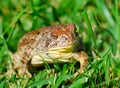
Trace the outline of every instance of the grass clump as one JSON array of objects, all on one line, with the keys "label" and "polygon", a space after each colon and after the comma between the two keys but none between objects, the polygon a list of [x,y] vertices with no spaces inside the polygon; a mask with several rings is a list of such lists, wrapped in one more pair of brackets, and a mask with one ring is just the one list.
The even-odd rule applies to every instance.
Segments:
[{"label": "grass clump", "polygon": [[[65,88],[73,88],[100,87],[107,87],[105,88],[114,87],[120,87],[120,36],[119,38],[120,32],[120,15],[119,17],[120,11],[120,1],[118,0],[100,0],[102,1],[96,0],[72,0],[74,1],[68,0],[45,0],[47,1],[41,0],[1,0],[0,3],[0,88],[10,88],[8,87],[22,88],[26,87],[35,88],[45,87],[49,88],[56,88],[60,87]],[[74,23],[77,27],[77,31],[80,35],[85,46],[85,50],[87,54],[88,52],[89,58],[89,64],[87,68],[86,69],[84,74],[81,74],[76,78],[73,77],[73,72],[77,71],[76,62],[70,64],[68,63],[63,64],[62,66],[58,64],[53,65],[53,68],[49,67],[49,66],[43,70],[39,71],[40,70],[31,71],[35,75],[30,79],[26,77],[21,78],[17,76],[15,75],[17,74],[9,75],[8,77],[7,73],[11,66],[10,54],[8,53],[10,52],[14,53],[17,49],[17,45],[20,38],[27,32],[41,27],[50,25],[55,24],[63,24],[65,23]],[[49,68],[50,71],[48,71],[48,67]]]}]

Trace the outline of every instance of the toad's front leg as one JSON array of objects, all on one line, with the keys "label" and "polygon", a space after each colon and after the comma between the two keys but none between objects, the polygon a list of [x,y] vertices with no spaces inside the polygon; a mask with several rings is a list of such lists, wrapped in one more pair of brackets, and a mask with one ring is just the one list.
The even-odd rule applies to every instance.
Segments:
[{"label": "toad's front leg", "polygon": [[17,53],[20,53],[18,52],[16,53],[11,57],[12,59],[13,68],[17,71],[18,75],[21,77],[25,75],[29,76],[29,77],[33,76],[29,73],[27,66],[27,63],[24,61],[23,60],[20,56],[21,55]]},{"label": "toad's front leg", "polygon": [[88,64],[88,55],[83,51],[76,53],[73,54],[73,58],[78,61],[79,61],[80,65],[80,67],[79,71],[74,74],[75,77],[78,76],[79,73],[84,73],[84,71]]}]

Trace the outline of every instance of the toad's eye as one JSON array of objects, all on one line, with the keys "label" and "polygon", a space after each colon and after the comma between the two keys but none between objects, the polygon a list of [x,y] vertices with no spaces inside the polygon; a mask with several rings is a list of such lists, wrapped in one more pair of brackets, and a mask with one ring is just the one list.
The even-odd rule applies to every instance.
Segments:
[{"label": "toad's eye", "polygon": [[73,37],[78,37],[80,35],[76,32],[74,32],[73,35]]}]

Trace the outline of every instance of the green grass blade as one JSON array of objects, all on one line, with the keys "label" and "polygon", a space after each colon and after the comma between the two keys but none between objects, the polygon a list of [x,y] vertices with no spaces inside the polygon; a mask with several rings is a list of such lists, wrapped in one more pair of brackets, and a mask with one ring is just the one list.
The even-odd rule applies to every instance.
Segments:
[{"label": "green grass blade", "polygon": [[7,36],[7,40],[8,42],[11,37],[13,33],[15,26],[16,23],[20,17],[26,10],[26,8],[24,9],[14,17],[11,23],[6,29],[3,34],[4,34],[9,30],[11,30],[8,37]]},{"label": "green grass blade", "polygon": [[2,18],[0,16],[0,35],[2,35],[3,26],[2,23]]},{"label": "green grass blade", "polygon": [[55,84],[53,84],[51,88],[58,88],[62,82],[63,82],[71,78],[73,78],[73,75],[66,75],[62,74],[64,75],[60,75],[56,81]]},{"label": "green grass blade", "polygon": [[54,79],[54,77],[48,77],[50,78],[43,79],[39,79],[39,81],[36,81],[28,85],[28,87],[40,87],[40,88],[44,85],[52,84]]},{"label": "green grass blade", "polygon": [[82,15],[86,23],[87,27],[87,34],[88,36],[87,37],[89,38],[89,42],[91,42],[91,37],[93,41],[96,48],[97,48],[96,39],[95,35],[93,31],[91,23],[88,17],[87,11],[83,11],[85,12],[82,12]]},{"label": "green grass blade", "polygon": [[106,64],[105,69],[105,79],[107,83],[108,86],[109,84],[109,79],[110,81],[109,74],[110,76],[109,72],[110,66],[109,68],[110,62],[109,61],[110,57],[105,58],[107,59],[106,62],[105,66]]},{"label": "green grass blade", "polygon": [[99,13],[100,11],[102,15],[103,14],[105,17],[107,21],[108,24],[109,22],[109,25],[113,27],[115,24],[115,23],[111,15],[111,14],[108,9],[106,5],[105,4],[105,0],[100,0],[102,1],[96,0],[95,1],[95,2],[98,8],[99,8]]},{"label": "green grass blade", "polygon": [[115,12],[116,24],[116,35],[115,35],[117,40],[120,42],[120,23],[119,14],[118,3],[120,3],[118,0],[115,0]]},{"label": "green grass blade", "polygon": [[82,88],[82,85],[88,81],[88,78],[87,77],[83,77],[75,81],[73,81],[75,82],[68,87],[69,88]]}]

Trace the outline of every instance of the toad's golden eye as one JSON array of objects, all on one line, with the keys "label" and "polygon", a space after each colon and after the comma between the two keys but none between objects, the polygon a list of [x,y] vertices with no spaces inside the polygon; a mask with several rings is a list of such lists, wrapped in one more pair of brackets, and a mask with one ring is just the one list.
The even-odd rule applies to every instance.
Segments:
[{"label": "toad's golden eye", "polygon": [[23,36],[23,37],[20,41],[18,45],[18,49],[16,53],[12,56],[12,62],[14,67],[18,72],[19,75],[24,75],[26,74],[30,76],[31,78],[31,74],[28,71],[28,65],[27,67],[28,62],[31,62],[31,66],[32,65],[35,67],[41,66],[43,64],[43,60],[47,62],[48,63],[55,63],[56,61],[59,62],[70,62],[75,60],[79,61],[81,65],[80,67],[80,71],[83,72],[83,69],[87,66],[88,62],[87,59],[87,55],[85,52],[81,51],[80,51],[83,46],[82,45],[81,40],[76,31],[76,29],[75,25],[71,24],[58,24],[60,25],[55,25],[41,28],[33,31],[29,32]]}]

